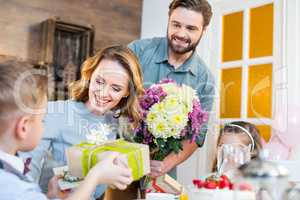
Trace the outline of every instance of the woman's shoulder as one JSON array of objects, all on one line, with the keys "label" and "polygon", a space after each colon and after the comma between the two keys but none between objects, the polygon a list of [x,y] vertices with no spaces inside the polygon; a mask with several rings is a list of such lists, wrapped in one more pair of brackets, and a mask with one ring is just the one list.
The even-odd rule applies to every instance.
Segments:
[{"label": "woman's shoulder", "polygon": [[48,104],[48,111],[51,110],[56,111],[65,110],[69,108],[73,108],[82,109],[82,108],[84,105],[84,103],[75,101],[73,100],[57,100],[55,101],[49,101]]}]

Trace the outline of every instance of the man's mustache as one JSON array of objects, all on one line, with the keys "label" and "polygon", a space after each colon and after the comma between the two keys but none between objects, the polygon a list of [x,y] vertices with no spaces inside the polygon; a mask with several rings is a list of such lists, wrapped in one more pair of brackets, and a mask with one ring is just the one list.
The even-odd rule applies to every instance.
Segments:
[{"label": "man's mustache", "polygon": [[187,43],[191,43],[191,39],[183,37],[178,36],[176,35],[172,35],[172,37],[170,38],[174,39],[186,42]]}]

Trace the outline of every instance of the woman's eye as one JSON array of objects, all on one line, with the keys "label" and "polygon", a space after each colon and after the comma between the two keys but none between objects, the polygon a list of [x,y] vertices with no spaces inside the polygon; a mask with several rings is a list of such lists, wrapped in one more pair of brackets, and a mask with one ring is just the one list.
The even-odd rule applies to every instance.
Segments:
[{"label": "woman's eye", "polygon": [[118,88],[114,88],[112,89],[116,92],[120,92],[122,90]]},{"label": "woman's eye", "polygon": [[102,84],[100,85],[104,84],[104,81],[100,80],[96,80],[97,85],[98,84]]}]

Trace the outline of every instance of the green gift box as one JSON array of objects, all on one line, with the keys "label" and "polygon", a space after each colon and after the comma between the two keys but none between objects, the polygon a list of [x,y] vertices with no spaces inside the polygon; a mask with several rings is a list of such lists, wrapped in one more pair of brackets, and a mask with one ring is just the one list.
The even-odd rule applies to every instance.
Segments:
[{"label": "green gift box", "polygon": [[79,144],[71,147],[66,150],[67,162],[70,175],[81,178],[85,177],[90,169],[98,162],[100,162],[106,157],[113,152],[119,152],[118,162],[124,163],[126,165],[132,170],[132,176],[134,180],[138,180],[145,175],[150,173],[150,164],[149,149],[148,145],[140,144],[136,143],[132,143],[119,139],[99,145],[97,145],[85,142]]}]

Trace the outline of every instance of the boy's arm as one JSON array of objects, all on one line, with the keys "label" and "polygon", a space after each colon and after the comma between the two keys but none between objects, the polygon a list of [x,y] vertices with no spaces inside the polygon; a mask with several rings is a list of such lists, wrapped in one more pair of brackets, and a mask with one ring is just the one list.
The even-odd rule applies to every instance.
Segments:
[{"label": "boy's arm", "polygon": [[[132,181],[131,170],[126,167],[128,166],[121,166],[114,164],[118,154],[112,154],[106,158],[93,167],[89,172],[80,186],[72,193],[65,199],[70,200],[79,200],[90,199],[92,194],[95,190],[97,185],[102,184],[107,184],[122,190],[126,188]],[[54,184],[48,185],[48,197],[50,198],[59,196],[60,192],[58,188],[58,184]],[[56,183],[57,183],[58,179],[56,179]]]}]

